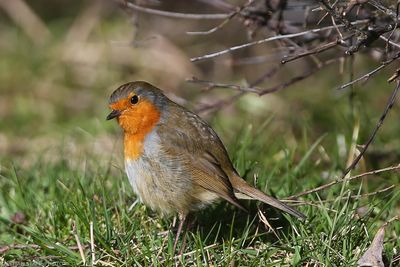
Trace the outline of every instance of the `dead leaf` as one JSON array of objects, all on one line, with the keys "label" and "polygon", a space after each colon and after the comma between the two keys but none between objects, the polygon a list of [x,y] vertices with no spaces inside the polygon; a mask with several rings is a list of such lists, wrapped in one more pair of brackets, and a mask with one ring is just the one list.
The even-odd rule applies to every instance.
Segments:
[{"label": "dead leaf", "polygon": [[357,262],[358,266],[365,266],[380,267],[384,267],[384,264],[382,258],[383,244],[385,231],[385,227],[384,226],[380,228],[379,229],[374,238],[370,246],[363,255]]}]

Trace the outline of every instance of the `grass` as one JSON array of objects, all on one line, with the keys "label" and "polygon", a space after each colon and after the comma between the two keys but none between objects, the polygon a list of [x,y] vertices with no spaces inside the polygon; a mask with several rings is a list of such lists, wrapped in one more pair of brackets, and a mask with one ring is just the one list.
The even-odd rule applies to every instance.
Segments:
[{"label": "grass", "polygon": [[[186,104],[211,101],[231,93],[222,90],[202,93],[182,81],[199,70],[183,64],[189,56],[179,47],[174,46],[180,39],[176,32],[161,40],[155,48],[144,45],[137,47],[108,45],[110,41],[129,41],[132,26],[119,14],[98,15],[98,22],[86,37],[76,41],[65,38],[77,18],[70,15],[45,22],[52,36],[40,46],[34,46],[27,36],[11,22],[1,23],[0,40],[0,83],[4,85],[0,91],[0,266],[73,266],[92,265],[94,260],[98,266],[174,266],[178,264],[192,266],[353,266],[369,246],[378,228],[400,212],[399,174],[395,172],[387,172],[336,185],[320,192],[303,196],[300,203],[292,203],[309,217],[305,224],[257,202],[244,202],[251,212],[244,214],[224,201],[194,214],[195,224],[187,234],[187,245],[181,258],[172,253],[173,234],[169,233],[174,218],[162,218],[136,201],[123,169],[120,132],[115,123],[105,122],[107,97],[117,85],[132,79],[146,79],[190,101]],[[269,194],[281,199],[329,182],[339,177],[351,155],[350,147],[365,142],[378,119],[390,92],[384,76],[379,76],[365,85],[354,88],[355,97],[349,102],[349,93],[332,90],[343,77],[332,75],[338,70],[332,67],[318,76],[278,93],[261,97],[246,95],[231,107],[207,117],[226,145],[236,168],[248,181]],[[366,155],[351,175],[399,163],[398,114],[399,108],[395,105]],[[386,229],[384,255],[387,266],[399,265],[400,223],[394,220]],[[218,73],[210,68],[210,77],[221,75],[225,79],[235,80],[244,70],[235,71],[226,67],[230,71]],[[145,27],[175,28],[171,21],[151,19]],[[360,73],[370,68],[370,61],[355,62]],[[182,43],[192,49],[206,48],[208,42],[192,47],[186,38]],[[149,66],[148,62],[155,62],[154,50],[169,51],[164,55],[156,54],[157,63]],[[71,46],[83,54],[70,54]],[[394,185],[390,190],[378,191]],[[201,53],[193,50],[192,55]]]},{"label": "grass", "polygon": [[[84,154],[81,158],[73,159],[66,157],[50,164],[39,157],[29,168],[23,168],[14,161],[6,161],[1,170],[1,197],[0,238],[4,244],[25,244],[26,248],[10,249],[0,259],[8,266],[24,264],[35,266],[64,264],[74,266],[91,263],[92,259],[90,248],[90,224],[93,223],[94,253],[96,262],[100,265],[126,266],[139,265],[169,266],[180,262],[184,265],[206,265],[223,266],[231,264],[253,266],[286,266],[303,265],[307,263],[329,266],[354,265],[368,245],[377,229],[383,222],[396,214],[400,197],[400,191],[394,190],[366,198],[353,199],[349,196],[372,191],[381,187],[380,182],[369,179],[339,185],[317,194],[308,195],[304,199],[315,204],[298,207],[309,217],[306,224],[265,207],[251,202],[249,214],[241,212],[225,203],[218,204],[196,214],[197,222],[192,230],[187,233],[187,246],[181,259],[172,253],[173,235],[164,233],[171,228],[172,218],[161,218],[138,203],[129,209],[135,198],[122,170],[111,163],[115,155],[109,155],[109,164],[98,164],[97,155]],[[292,150],[286,150],[281,158],[270,164],[260,164],[260,156],[271,161],[287,146],[284,138],[266,139],[267,128],[244,127],[238,134],[237,138],[229,142],[229,150],[240,173],[245,174],[250,182],[256,174],[258,186],[281,198],[325,182],[321,178],[321,171],[328,171],[317,159],[322,158],[316,147],[328,149],[325,144],[335,136],[323,136],[313,144],[307,144],[307,140],[298,140],[305,146]],[[399,225],[394,223],[388,230],[384,253],[389,262],[393,259],[399,245],[398,235]],[[256,215],[259,207],[275,230],[271,231]],[[386,184],[398,184],[398,175],[384,174]],[[83,246],[84,258],[79,255],[75,234]],[[17,223],[13,217],[17,212],[25,215],[25,219]],[[330,169],[329,173],[336,173],[338,169]],[[296,159],[299,154],[304,157]]]}]

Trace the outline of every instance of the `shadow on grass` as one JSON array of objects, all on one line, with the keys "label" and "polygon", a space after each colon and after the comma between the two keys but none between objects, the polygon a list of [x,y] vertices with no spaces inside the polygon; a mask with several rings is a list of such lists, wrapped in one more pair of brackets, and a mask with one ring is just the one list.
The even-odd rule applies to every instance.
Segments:
[{"label": "shadow on grass", "polygon": [[[211,245],[217,243],[222,243],[227,240],[239,240],[245,248],[255,241],[260,241],[264,243],[273,243],[279,241],[275,233],[279,236],[287,234],[290,229],[290,222],[278,211],[265,204],[254,201],[242,201],[242,204],[246,204],[247,212],[238,209],[223,202],[216,205],[190,215],[190,221],[192,221],[189,232],[196,233],[203,242],[204,246]],[[257,214],[260,209],[275,232],[274,234],[261,220]]]}]

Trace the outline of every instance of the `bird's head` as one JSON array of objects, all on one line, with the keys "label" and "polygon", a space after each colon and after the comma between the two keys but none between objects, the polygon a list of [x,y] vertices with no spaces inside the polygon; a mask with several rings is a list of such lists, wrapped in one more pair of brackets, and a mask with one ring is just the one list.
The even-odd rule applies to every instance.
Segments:
[{"label": "bird's head", "polygon": [[109,120],[116,118],[120,126],[123,128],[124,132],[132,134],[140,133],[143,131],[149,131],[158,123],[167,104],[168,100],[161,90],[146,82],[140,81],[136,81],[134,82],[130,82],[120,86],[111,95],[109,101],[109,106],[112,110],[106,119]]}]

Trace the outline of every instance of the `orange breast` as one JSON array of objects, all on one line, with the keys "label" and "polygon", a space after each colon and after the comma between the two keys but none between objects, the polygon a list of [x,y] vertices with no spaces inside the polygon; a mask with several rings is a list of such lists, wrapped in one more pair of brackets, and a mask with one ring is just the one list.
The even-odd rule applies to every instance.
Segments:
[{"label": "orange breast", "polygon": [[133,160],[138,158],[142,155],[144,148],[144,142],[146,137],[154,128],[160,120],[160,112],[157,107],[150,102],[146,100],[142,100],[138,105],[133,106],[127,110],[118,118],[118,122],[124,130],[124,151],[125,159],[129,159]]}]

